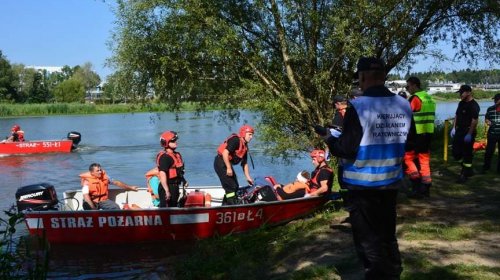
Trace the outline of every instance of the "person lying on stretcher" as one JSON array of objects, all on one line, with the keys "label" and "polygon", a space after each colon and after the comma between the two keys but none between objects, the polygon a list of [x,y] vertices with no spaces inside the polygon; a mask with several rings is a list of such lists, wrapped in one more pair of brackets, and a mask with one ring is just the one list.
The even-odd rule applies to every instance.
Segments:
[{"label": "person lying on stretcher", "polygon": [[278,200],[283,200],[287,199],[300,198],[305,196],[305,194],[309,192],[309,185],[310,175],[308,171],[302,171],[297,174],[297,177],[295,181],[291,183],[285,185],[279,184],[273,185],[276,192]]}]

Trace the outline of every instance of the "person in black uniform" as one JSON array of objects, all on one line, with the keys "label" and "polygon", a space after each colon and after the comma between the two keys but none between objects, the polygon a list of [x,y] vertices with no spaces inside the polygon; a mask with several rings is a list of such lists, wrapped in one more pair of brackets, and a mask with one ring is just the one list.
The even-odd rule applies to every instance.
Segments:
[{"label": "person in black uniform", "polygon": [[333,102],[335,109],[334,118],[333,116],[332,123],[332,127],[341,131],[342,131],[343,122],[344,120],[344,116],[348,106],[346,97],[342,95],[335,95],[333,98]]},{"label": "person in black uniform", "polygon": [[250,185],[253,185],[253,180],[250,175],[247,162],[248,154],[248,143],[252,140],[254,133],[254,129],[249,125],[243,125],[240,129],[238,134],[232,134],[218,147],[217,154],[214,160],[214,169],[220,180],[221,184],[225,191],[225,195],[223,201],[223,205],[231,205],[238,204],[238,199],[236,195],[239,185],[236,174],[232,166],[241,163],[242,168],[247,181]]},{"label": "person in black uniform", "polygon": [[320,134],[326,142],[333,156],[341,157],[343,164],[343,186],[348,189],[350,222],[352,226],[353,238],[356,251],[364,266],[365,279],[399,279],[402,270],[401,259],[396,236],[396,201],[398,189],[402,187],[403,171],[402,166],[405,144],[411,122],[412,114],[408,101],[391,92],[384,86],[386,74],[384,62],[379,59],[371,57],[363,57],[358,61],[356,74],[363,95],[351,101],[345,115],[342,134],[326,137]]},{"label": "person in black uniform", "polygon": [[462,85],[457,93],[459,93],[461,100],[458,105],[452,130],[449,135],[453,138],[452,143],[452,154],[455,160],[461,162],[462,167],[459,178],[457,179],[457,183],[463,183],[467,181],[467,178],[473,175],[472,163],[473,155],[473,145],[475,140],[480,108],[477,102],[473,99],[472,88],[468,85]]},{"label": "person in black uniform", "polygon": [[156,160],[159,172],[158,173],[160,181],[160,185],[158,188],[158,194],[160,202],[158,207],[177,207],[180,194],[180,186],[182,183],[186,187],[188,186],[188,182],[184,179],[184,165],[181,154],[176,151],[178,136],[176,132],[172,131],[165,131],[160,138],[160,144],[164,149],[157,154]]},{"label": "person in black uniform", "polygon": [[497,159],[497,173],[500,174],[500,94],[496,94],[493,98],[494,102],[493,106],[487,108],[487,111],[485,115],[485,122],[489,127],[487,135],[487,143],[482,171],[483,174],[487,172],[490,168],[493,155],[497,145],[499,151]]}]

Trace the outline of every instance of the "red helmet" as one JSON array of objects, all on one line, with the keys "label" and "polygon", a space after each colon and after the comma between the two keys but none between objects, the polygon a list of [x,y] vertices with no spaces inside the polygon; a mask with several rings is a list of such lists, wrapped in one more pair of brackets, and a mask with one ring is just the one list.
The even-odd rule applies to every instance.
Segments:
[{"label": "red helmet", "polygon": [[241,137],[245,137],[246,135],[246,133],[254,133],[254,128],[252,126],[248,125],[243,125],[239,130],[239,136]]},{"label": "red helmet", "polygon": [[160,139],[161,146],[164,147],[168,145],[168,143],[177,141],[178,137],[177,132],[173,131],[166,131],[161,134]]},{"label": "red helmet", "polygon": [[21,129],[19,125],[16,124],[12,126],[11,130],[12,132],[16,132],[20,130]]},{"label": "red helmet", "polygon": [[326,156],[325,155],[325,151],[323,150],[313,150],[310,154],[311,158],[316,158],[317,162],[320,163],[324,161]]}]

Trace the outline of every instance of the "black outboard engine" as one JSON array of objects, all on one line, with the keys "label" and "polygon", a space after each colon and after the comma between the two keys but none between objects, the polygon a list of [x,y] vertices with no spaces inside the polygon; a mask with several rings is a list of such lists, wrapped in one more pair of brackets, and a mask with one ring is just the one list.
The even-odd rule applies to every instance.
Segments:
[{"label": "black outboard engine", "polygon": [[20,187],[16,192],[16,200],[18,212],[28,209],[39,211],[53,210],[57,210],[58,201],[56,192],[53,186],[47,183],[41,183]]},{"label": "black outboard engine", "polygon": [[81,135],[80,133],[75,131],[72,131],[68,133],[67,138],[68,139],[73,141],[72,148],[72,150],[76,149],[77,145],[80,143],[81,139]]}]

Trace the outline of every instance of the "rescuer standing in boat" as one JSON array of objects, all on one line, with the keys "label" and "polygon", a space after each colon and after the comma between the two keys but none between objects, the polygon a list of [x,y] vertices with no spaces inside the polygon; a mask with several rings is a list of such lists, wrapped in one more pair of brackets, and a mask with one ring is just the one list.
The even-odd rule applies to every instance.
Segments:
[{"label": "rescuer standing in boat", "polygon": [[358,257],[363,261],[365,275],[365,279],[399,279],[402,270],[400,253],[396,236],[396,201],[398,190],[402,185],[403,172],[402,165],[405,149],[405,144],[410,126],[412,114],[408,101],[392,93],[384,86],[386,75],[385,65],[382,60],[371,57],[363,57],[357,63],[357,76],[363,95],[351,101],[345,115],[342,134],[329,136],[326,141],[333,156],[341,157],[343,165],[343,186],[348,190],[350,222],[352,226],[353,238]]},{"label": "rescuer standing in boat", "polygon": [[158,174],[160,181],[160,185],[158,188],[158,194],[160,202],[158,207],[177,207],[180,193],[179,189],[182,182],[186,188],[188,184],[184,177],[184,164],[180,153],[176,152],[178,136],[176,132],[172,131],[165,131],[160,138],[160,144],[164,149],[157,154],[156,161],[159,170]]},{"label": "rescuer standing in boat", "polygon": [[247,162],[248,154],[248,143],[252,140],[254,133],[254,129],[249,125],[243,125],[240,129],[238,134],[232,134],[218,147],[216,156],[214,162],[214,169],[220,180],[221,184],[225,191],[225,195],[223,201],[223,205],[231,205],[238,204],[238,200],[236,195],[239,185],[236,174],[232,166],[241,163],[242,168],[247,181],[250,185],[253,185],[253,180],[250,175]]}]

